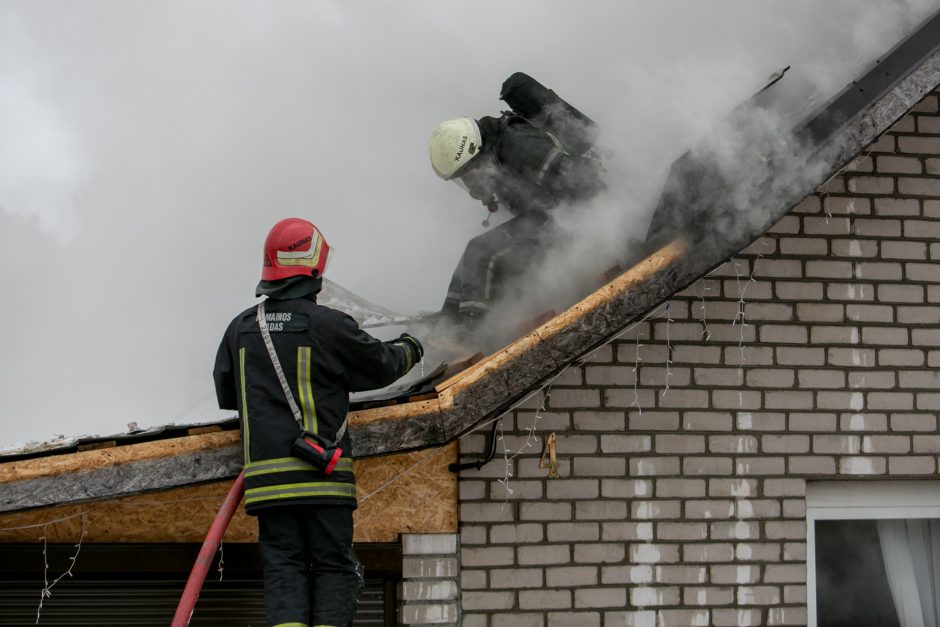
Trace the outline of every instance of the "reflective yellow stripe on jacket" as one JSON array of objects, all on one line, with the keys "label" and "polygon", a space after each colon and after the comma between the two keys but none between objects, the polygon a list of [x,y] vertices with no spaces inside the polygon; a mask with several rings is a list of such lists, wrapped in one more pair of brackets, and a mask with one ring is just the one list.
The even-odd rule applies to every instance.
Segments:
[{"label": "reflective yellow stripe on jacket", "polygon": [[248,411],[246,392],[245,359],[245,347],[239,348],[239,360],[240,382],[243,433],[242,435],[244,451],[244,461],[247,465],[250,461],[250,452],[249,445],[250,437]]},{"label": "reflective yellow stripe on jacket", "polygon": [[288,498],[327,497],[356,498],[356,491],[355,484],[349,483],[319,482],[308,482],[304,483],[285,484],[255,488],[246,490],[246,505],[254,504],[277,499]]},{"label": "reflective yellow stripe on jacket", "polygon": [[318,427],[315,404],[312,389],[312,348],[302,346],[297,348],[297,373],[298,377],[297,386],[304,424],[304,429],[318,435]]},{"label": "reflective yellow stripe on jacket", "polygon": [[[307,471],[312,472],[322,472],[319,468],[301,459],[292,457],[279,458],[247,463],[245,466],[245,476],[249,477],[281,472]],[[352,463],[352,459],[348,457],[341,457],[333,471],[336,472],[352,472],[353,468]]]}]

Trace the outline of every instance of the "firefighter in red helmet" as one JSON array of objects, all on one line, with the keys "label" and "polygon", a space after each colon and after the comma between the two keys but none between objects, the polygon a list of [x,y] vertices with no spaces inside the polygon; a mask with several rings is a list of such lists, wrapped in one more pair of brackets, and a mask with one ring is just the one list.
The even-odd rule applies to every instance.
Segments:
[{"label": "firefighter in red helmet", "polygon": [[350,316],[315,302],[330,255],[330,246],[314,224],[299,218],[287,218],[276,223],[265,240],[262,275],[255,294],[266,299],[236,316],[226,329],[215,360],[214,379],[220,408],[237,410],[241,419],[247,513],[258,518],[267,618],[270,625],[345,627],[352,622],[363,573],[352,547],[352,513],[357,504],[347,420],[349,392],[384,387],[408,372],[424,356],[420,341],[407,334],[385,343],[364,332]]}]

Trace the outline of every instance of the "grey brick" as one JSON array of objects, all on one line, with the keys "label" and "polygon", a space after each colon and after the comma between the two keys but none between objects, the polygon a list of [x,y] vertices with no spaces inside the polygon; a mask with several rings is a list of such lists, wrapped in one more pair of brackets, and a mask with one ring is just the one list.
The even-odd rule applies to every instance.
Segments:
[{"label": "grey brick", "polygon": [[655,484],[656,496],[660,498],[692,498],[705,496],[706,492],[706,484],[704,479],[676,478],[669,478],[667,479],[656,479]]},{"label": "grey brick", "polygon": [[833,413],[811,412],[794,412],[789,414],[789,431],[835,431],[837,427],[837,416]]},{"label": "grey brick", "polygon": [[455,554],[457,551],[457,534],[404,534],[402,537],[402,552],[406,555],[428,555]]},{"label": "grey brick", "polygon": [[679,474],[680,462],[678,457],[633,457],[629,459],[630,474],[634,476],[643,476],[674,475]]},{"label": "grey brick", "polygon": [[818,278],[841,279],[861,278],[857,273],[858,262],[853,262],[837,260],[813,260],[806,262],[806,270],[805,274],[807,278]]},{"label": "grey brick", "polygon": [[780,603],[781,599],[780,588],[776,586],[741,586],[737,588],[737,601],[739,605],[775,605]]},{"label": "grey brick", "polygon": [[[886,241],[881,241],[881,258],[886,259],[923,260],[928,259],[927,246],[926,242],[909,241]],[[911,221],[906,221],[904,229],[907,230]],[[913,235],[905,235],[908,237],[913,237]],[[918,236],[923,237],[922,233]]]},{"label": "grey brick", "polygon": [[653,485],[651,480],[619,479],[601,479],[601,496],[604,498],[620,498],[618,499],[633,498],[639,496],[648,496],[652,494]]},{"label": "grey brick", "polygon": [[875,350],[871,348],[843,348],[831,347],[827,349],[827,360],[829,365],[836,366],[863,367],[871,367],[875,365]]},{"label": "grey brick", "polygon": [[655,437],[655,449],[657,453],[674,454],[680,454],[701,453],[705,451],[705,437],[700,435],[670,434],[657,434]]},{"label": "grey brick", "polygon": [[674,431],[679,428],[680,420],[679,413],[674,411],[644,410],[641,415],[639,412],[631,412],[628,421],[628,429],[632,431],[652,431],[661,430]]},{"label": "grey brick", "polygon": [[494,544],[516,543],[521,544],[541,542],[544,537],[543,527],[541,524],[527,523],[516,523],[518,524],[494,525],[490,528],[490,541]]},{"label": "grey brick", "polygon": [[560,564],[566,564],[570,562],[571,558],[571,549],[569,545],[540,545],[538,546],[522,546],[517,549],[518,553],[518,561],[519,565],[526,566]]},{"label": "grey brick", "polygon": [[883,431],[887,430],[887,414],[869,413],[862,414],[860,413],[840,414],[840,429],[847,431]]},{"label": "grey brick", "polygon": [[711,405],[714,409],[757,409],[761,407],[761,392],[755,391],[731,390],[719,390],[713,390],[711,396],[712,400]]},{"label": "grey brick", "polygon": [[549,542],[566,542],[597,541],[600,537],[600,528],[597,522],[580,522],[576,523],[564,522],[550,523],[546,525],[546,537]]},{"label": "grey brick", "polygon": [[758,452],[758,442],[756,437],[748,435],[738,434],[734,435],[727,435],[709,436],[708,443],[709,452],[723,454],[752,454]]},{"label": "grey brick", "polygon": [[876,159],[876,167],[879,172],[892,173],[919,174],[923,172],[923,165],[919,159],[911,157],[891,156],[878,156]]},{"label": "grey brick", "polygon": [[839,473],[845,475],[881,475],[886,473],[886,459],[882,457],[869,457],[858,456],[856,457],[844,457],[839,460]]},{"label": "grey brick", "polygon": [[520,503],[520,520],[542,520],[547,521],[570,520],[572,517],[572,505],[568,503],[533,502],[527,503]]},{"label": "grey brick", "polygon": [[656,564],[668,562],[675,562],[679,561],[679,545],[674,544],[634,543],[629,545],[629,559],[631,563],[638,564]]},{"label": "grey brick", "polygon": [[882,366],[898,366],[903,367],[920,366],[924,365],[925,360],[923,351],[915,348],[891,349],[880,349],[877,353],[878,364]]},{"label": "grey brick", "polygon": [[594,544],[576,544],[574,547],[574,563],[615,563],[624,561],[626,553],[625,545],[621,544],[603,543],[598,543]]},{"label": "grey brick", "polygon": [[512,565],[514,558],[514,551],[511,546],[501,547],[493,547],[463,547],[461,550],[461,562],[463,567],[479,567]]},{"label": "grey brick", "polygon": [[935,473],[937,468],[936,458],[932,456],[916,456],[904,455],[906,456],[888,457],[888,472],[892,475],[931,475]]},{"label": "grey brick", "polygon": [[652,437],[648,435],[601,435],[601,451],[604,453],[631,453],[652,451]]},{"label": "grey brick", "polygon": [[624,607],[626,603],[626,591],[623,587],[605,588],[600,587],[596,588],[580,588],[575,590],[575,608],[607,608],[611,607],[615,608]]},{"label": "grey brick", "polygon": [[849,373],[848,382],[848,386],[853,389],[877,389],[881,390],[894,388],[896,381],[894,371],[874,370],[867,370],[865,371],[857,371]]},{"label": "grey brick", "polygon": [[656,536],[658,540],[705,541],[708,537],[708,528],[706,522],[661,522],[656,524]]},{"label": "grey brick", "polygon": [[763,615],[762,610],[758,609],[740,608],[732,609],[712,609],[712,624],[716,627],[756,627],[763,624]]},{"label": "grey brick", "polygon": [[912,136],[903,136],[898,138],[898,151],[911,154],[940,154],[940,138],[936,137]]},{"label": "grey brick", "polygon": [[458,576],[459,570],[456,557],[451,557],[447,558],[443,557],[403,557],[402,564],[402,575],[404,579],[415,578],[454,578]]},{"label": "grey brick", "polygon": [[844,320],[845,310],[845,306],[840,304],[818,303],[797,303],[796,308],[797,314],[797,318],[802,321],[813,322],[840,322]]},{"label": "grey brick", "polygon": [[784,300],[805,301],[818,301],[823,299],[824,292],[822,283],[818,282],[807,282],[777,281],[774,285],[774,291],[777,297]]},{"label": "grey brick", "polygon": [[686,411],[683,415],[683,429],[689,431],[729,431],[732,426],[732,417],[730,413],[726,412],[710,412]]},{"label": "grey brick", "polygon": [[552,590],[547,589],[543,590],[519,591],[519,603],[520,609],[527,610],[545,610],[568,609],[572,607],[572,596],[570,590]]},{"label": "grey brick", "polygon": [[[857,239],[848,239],[841,238],[831,240],[831,254],[835,257],[847,257],[872,258],[878,256],[878,242],[873,240]],[[917,201],[913,201],[916,208],[917,206]],[[876,199],[876,207],[878,200],[882,199]]]},{"label": "grey brick", "polygon": [[600,614],[596,612],[549,612],[547,627],[570,627],[575,624],[581,627],[600,627]]},{"label": "grey brick", "polygon": [[685,518],[693,520],[712,519],[727,519],[735,515],[734,501],[727,499],[717,499],[713,498],[706,500],[689,500],[685,502]]},{"label": "grey brick", "polygon": [[734,584],[738,585],[751,584],[760,582],[761,576],[761,567],[757,565],[714,565],[710,567],[711,583],[716,584]]},{"label": "grey brick", "polygon": [[[581,431],[621,431],[625,429],[626,417],[622,411],[576,411],[573,415],[574,429]],[[603,436],[601,442],[601,450],[604,451]]]},{"label": "grey brick", "polygon": [[711,478],[709,482],[708,494],[712,497],[722,498],[720,497],[749,498],[758,495],[758,481],[755,479],[739,478]]},{"label": "grey brick", "polygon": [[873,301],[875,297],[875,290],[872,285],[861,283],[828,283],[826,289],[826,296],[827,300],[867,301]]},{"label": "grey brick", "polygon": [[857,454],[861,452],[861,437],[857,435],[851,435],[823,434],[813,436],[812,443],[814,453],[831,454]]},{"label": "grey brick", "polygon": [[735,562],[779,562],[781,553],[781,547],[780,543],[755,542],[740,542],[735,545]]},{"label": "grey brick", "polygon": [[[867,396],[867,408],[874,410],[909,410],[914,408],[914,395],[910,393],[898,392],[870,392]],[[922,406],[917,408],[924,409]]]},{"label": "grey brick", "polygon": [[820,456],[817,455],[813,456],[792,456],[788,458],[789,473],[796,475],[827,475],[836,473],[836,465],[834,457]]},{"label": "grey brick", "polygon": [[726,458],[700,457],[686,457],[682,459],[682,474],[687,475],[727,475],[733,473],[733,461],[730,457]]},{"label": "grey brick", "polygon": [[639,520],[675,519],[680,517],[681,513],[681,501],[653,500],[635,500],[631,502],[631,519]]},{"label": "grey brick", "polygon": [[653,523],[649,522],[601,522],[602,536],[602,540],[606,542],[627,541],[641,540],[653,540]]},{"label": "grey brick", "polygon": [[[544,627],[544,616],[540,613],[529,613],[513,612],[510,614],[495,614],[492,618],[492,627]],[[466,627],[466,625],[461,626]]]},{"label": "grey brick", "polygon": [[777,361],[782,365],[821,366],[825,364],[826,358],[825,348],[780,347],[776,349]]},{"label": "grey brick", "polygon": [[802,479],[766,479],[764,482],[764,495],[774,497],[785,497],[790,496],[801,497],[805,496],[806,490],[806,482]]},{"label": "grey brick", "polygon": [[739,430],[772,431],[783,431],[786,427],[786,414],[773,412],[738,412],[736,416],[737,420],[737,426]]},{"label": "grey brick", "polygon": [[540,568],[513,568],[511,569],[494,569],[490,571],[490,584],[493,589],[536,588],[543,588],[543,570]]},{"label": "grey brick", "polygon": [[772,365],[774,363],[773,358],[773,348],[753,345],[748,345],[744,346],[729,346],[725,348],[724,355],[724,362],[726,366],[739,366],[743,365],[754,366]]},{"label": "grey brick", "polygon": [[607,476],[622,476],[626,474],[626,459],[621,457],[602,456],[604,457],[578,457],[574,459],[573,470],[573,476],[590,476],[594,477]]},{"label": "grey brick", "polygon": [[[688,606],[704,606],[729,605],[734,602],[734,587],[688,587],[683,589],[683,603]],[[693,625],[691,622],[686,625]]]},{"label": "grey brick", "polygon": [[547,587],[552,588],[572,588],[576,587],[597,585],[598,581],[598,568],[595,566],[564,566],[560,567],[549,567],[545,569],[546,583]]},{"label": "grey brick", "polygon": [[580,501],[575,503],[575,516],[578,521],[593,520],[624,520],[627,516],[627,503],[624,501],[614,501],[605,499],[596,501]]},{"label": "grey brick", "polygon": [[600,391],[595,389],[573,388],[557,388],[552,391],[549,401],[549,407],[554,408],[573,408],[600,407]]},{"label": "grey brick", "polygon": [[913,414],[897,413],[891,415],[891,429],[894,431],[908,431],[925,432],[937,430],[937,416],[934,414]]},{"label": "grey brick", "polygon": [[641,607],[673,606],[680,604],[680,588],[672,586],[659,586],[651,587],[637,586],[630,589],[630,605]]},{"label": "grey brick", "polygon": [[919,196],[931,196],[935,197],[940,196],[940,182],[932,177],[928,178],[898,177],[898,189],[901,194]]},{"label": "grey brick", "polygon": [[795,380],[795,374],[792,369],[776,368],[771,369],[749,369],[746,374],[746,379],[748,387],[790,388],[794,386]]},{"label": "grey brick", "polygon": [[935,325],[940,324],[940,307],[923,306],[925,307],[910,306],[897,308],[897,318],[899,323],[911,325]]},{"label": "grey brick", "polygon": [[813,407],[813,396],[811,392],[797,391],[769,391],[764,393],[765,405],[766,409],[785,409],[794,410],[809,409]]},{"label": "grey brick", "polygon": [[847,187],[848,191],[854,193],[887,195],[894,192],[894,179],[890,177],[866,176],[851,176],[848,180]]},{"label": "grey brick", "polygon": [[891,238],[896,238],[901,236],[901,224],[900,220],[889,218],[882,218],[855,218],[852,222],[852,234],[857,236]]},{"label": "grey brick", "polygon": [[784,474],[785,470],[785,457],[743,457],[735,459],[735,475],[752,475],[756,476]]},{"label": "grey brick", "polygon": [[464,591],[461,596],[461,605],[465,611],[486,610],[507,610],[513,607],[515,600],[515,593],[506,591]]},{"label": "grey brick", "polygon": [[798,384],[800,388],[827,389],[833,389],[844,388],[846,383],[845,372],[840,370],[826,369],[802,369],[798,371]]}]

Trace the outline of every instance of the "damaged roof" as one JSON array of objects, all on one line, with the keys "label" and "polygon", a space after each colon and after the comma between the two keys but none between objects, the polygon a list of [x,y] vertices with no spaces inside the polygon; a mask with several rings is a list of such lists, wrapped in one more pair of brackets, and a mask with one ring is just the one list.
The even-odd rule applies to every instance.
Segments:
[{"label": "damaged roof", "polygon": [[[381,398],[354,399],[349,425],[357,458],[368,457],[445,445],[488,420],[503,414],[573,363],[611,340],[644,314],[748,246],[805,197],[837,173],[940,83],[940,12],[926,22],[832,100],[811,113],[790,130],[794,141],[746,146],[750,156],[767,164],[760,180],[739,181],[715,172],[710,162],[708,137],[674,163],[658,204],[641,258],[626,261],[597,280],[594,290],[563,312],[551,317],[488,356],[475,355],[413,381]],[[120,474],[105,466],[73,480],[58,476],[54,490],[42,484],[51,480],[38,476],[22,480],[0,474],[5,486],[0,499],[0,512],[61,503],[106,498],[235,476],[241,467],[241,450],[234,432],[214,441],[213,448],[176,455],[173,461],[151,459],[122,463]],[[766,89],[751,101],[735,110],[721,129],[722,141],[747,138],[746,109],[764,107]],[[30,463],[30,457],[74,450],[97,443],[91,440],[57,448],[0,456],[0,462]],[[173,427],[158,431],[96,439],[117,445],[139,443],[143,438],[178,437]],[[766,210],[758,216],[741,213],[740,199],[759,199]],[[731,213],[747,227],[732,236],[720,229]],[[784,167],[797,174],[783,182],[775,174]],[[218,424],[218,429],[237,430],[235,419]],[[818,167],[801,167],[814,162]]]}]

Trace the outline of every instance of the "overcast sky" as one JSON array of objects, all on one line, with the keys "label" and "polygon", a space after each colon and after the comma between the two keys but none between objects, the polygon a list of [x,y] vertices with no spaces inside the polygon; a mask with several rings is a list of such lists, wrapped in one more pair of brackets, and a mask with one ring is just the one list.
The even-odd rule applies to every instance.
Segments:
[{"label": "overcast sky", "polygon": [[810,83],[821,93],[834,94],[882,52],[938,8],[936,0],[857,2],[849,0],[598,2],[360,2],[0,0],[0,278],[7,294],[0,318],[0,447],[63,435],[118,433],[132,420],[144,427],[201,420],[213,414],[212,362],[222,331],[233,315],[253,303],[264,236],[278,218],[301,215],[317,223],[335,249],[329,277],[369,300],[406,314],[440,308],[450,275],[468,238],[482,232],[483,208],[455,186],[438,180],[427,161],[427,139],[432,128],[447,117],[498,115],[500,83],[515,70],[526,71],[600,123],[615,161],[612,171],[624,192],[624,210],[639,226],[669,164],[724,113],[755,91],[772,72],[791,64],[792,80]]}]

